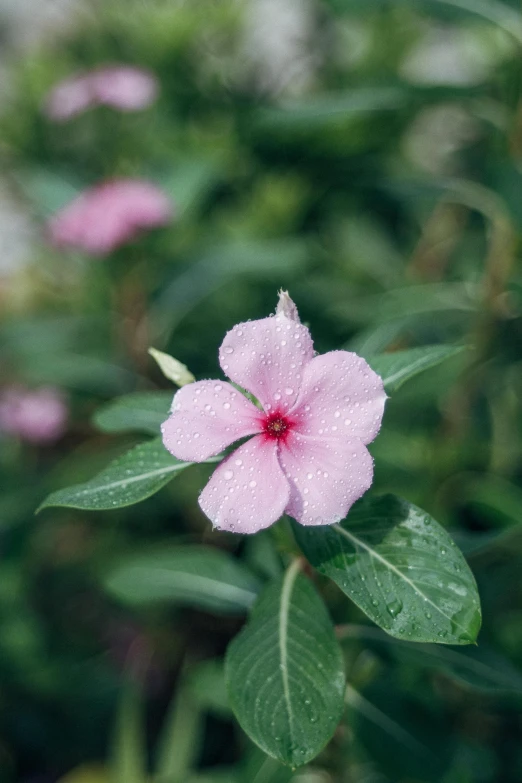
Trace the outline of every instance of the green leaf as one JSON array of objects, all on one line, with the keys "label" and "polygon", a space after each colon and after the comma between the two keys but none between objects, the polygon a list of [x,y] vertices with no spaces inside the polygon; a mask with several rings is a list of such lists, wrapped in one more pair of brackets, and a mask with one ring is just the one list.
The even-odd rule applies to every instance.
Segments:
[{"label": "green leaf", "polygon": [[138,392],[125,395],[102,407],[94,415],[93,422],[101,431],[109,433],[119,432],[138,431],[149,433],[155,435],[159,434],[161,425],[168,416],[173,396],[173,392]]},{"label": "green leaf", "polygon": [[405,105],[408,100],[408,91],[392,85],[391,87],[359,87],[313,98],[309,98],[305,101],[292,101],[280,108],[260,109],[255,118],[258,125],[264,129],[293,129],[302,127],[308,130],[317,126],[321,127],[333,120],[345,119],[376,112],[395,111]]},{"label": "green leaf", "polygon": [[401,4],[400,0],[352,0],[348,3],[343,0],[329,0],[341,13],[348,11],[352,14],[359,7],[367,14],[369,10],[382,7],[391,6],[395,8],[402,4],[414,6],[417,11],[422,5],[433,14],[447,20],[446,9],[448,8],[455,12],[455,18],[464,18],[469,13],[480,17],[496,25],[515,38],[518,42],[522,44],[522,17],[518,11],[507,3],[500,0],[419,0],[404,0]]},{"label": "green leaf", "polygon": [[366,647],[369,643],[386,644],[398,659],[415,666],[442,671],[467,687],[486,692],[522,694],[522,673],[506,658],[494,650],[483,646],[471,646],[457,650],[444,646],[428,644],[420,644],[414,645],[392,638],[378,629],[370,626],[351,624],[339,628],[338,636],[343,641],[357,641],[364,640]]},{"label": "green leaf", "polygon": [[45,217],[61,209],[77,197],[84,187],[82,183],[70,181],[69,174],[63,176],[59,173],[48,169],[35,167],[18,172],[17,178],[21,189],[38,213]]},{"label": "green leaf", "polygon": [[406,381],[425,370],[435,366],[445,360],[462,352],[467,346],[432,345],[400,351],[382,354],[368,358],[368,362],[372,368],[383,380],[386,391],[391,392],[397,391]]},{"label": "green leaf", "polygon": [[197,758],[199,754],[203,732],[203,712],[184,683],[181,685],[171,701],[162,731],[158,742],[156,770],[153,783],[185,783],[192,769],[197,766]]},{"label": "green leaf", "polygon": [[196,702],[206,711],[230,718],[231,709],[226,688],[223,660],[210,659],[198,662],[195,666],[191,665],[187,680],[187,684]]},{"label": "green leaf", "polygon": [[91,355],[68,352],[57,353],[48,352],[30,358],[25,368],[25,376],[34,383],[47,383],[54,384],[64,387],[110,396],[124,392],[135,386],[138,378],[134,373],[107,360]]},{"label": "green leaf", "polygon": [[[44,501],[38,510],[51,506],[59,506],[90,510],[102,510],[119,508],[137,503],[149,497],[157,492],[182,470],[192,464],[176,460],[164,447],[160,437],[151,441],[140,444],[114,461],[90,481],[53,492]],[[209,461],[217,461],[217,457]]]},{"label": "green leaf", "polygon": [[153,333],[157,336],[168,333],[203,299],[229,279],[244,275],[260,276],[271,279],[275,274],[280,281],[281,276],[295,275],[308,259],[310,253],[307,242],[300,239],[247,240],[237,239],[206,245],[192,260],[183,273],[178,273],[164,289],[152,309],[150,315],[153,326]]},{"label": "green leaf", "polygon": [[394,741],[400,744],[408,751],[428,758],[430,755],[428,749],[420,743],[407,731],[403,727],[380,710],[365,698],[355,689],[349,684],[347,684],[346,691],[346,701],[349,706],[361,714],[369,721],[393,738]]},{"label": "green leaf", "polygon": [[423,510],[393,495],[364,499],[356,504],[342,523],[325,528],[304,527],[294,523],[294,532],[299,545],[312,565],[335,582],[375,623],[396,638],[418,642],[437,642],[447,644],[467,644],[475,642],[481,623],[480,602],[474,578],[463,556],[445,530]]},{"label": "green leaf", "polygon": [[315,757],[331,737],[342,714],[345,680],[341,650],[325,607],[311,583],[298,572],[299,561],[295,561],[283,577],[267,587],[256,602],[248,623],[227,649],[225,674],[231,705],[242,728],[265,753],[292,767],[301,766]]},{"label": "green leaf", "polygon": [[178,219],[184,218],[196,211],[219,179],[222,166],[217,155],[213,158],[193,158],[189,157],[176,162],[173,168],[167,171],[163,176],[159,175],[158,180],[162,187],[172,198],[176,208],[176,215]]},{"label": "green leaf", "polygon": [[192,383],[196,380],[194,376],[183,363],[166,353],[158,350],[153,347],[149,347],[148,352],[155,360],[164,376],[179,386],[183,386]]},{"label": "green leaf", "polygon": [[108,590],[122,601],[133,604],[144,604],[156,601],[168,601],[222,613],[235,613],[247,611],[256,599],[260,586],[259,581],[238,561],[226,552],[213,548],[201,546],[163,546],[123,558],[103,579]]},{"label": "green leaf", "polygon": [[144,729],[142,725],[142,707],[141,698],[135,685],[129,682],[124,685],[118,709],[113,745],[112,778],[115,783],[146,783],[147,777]]}]

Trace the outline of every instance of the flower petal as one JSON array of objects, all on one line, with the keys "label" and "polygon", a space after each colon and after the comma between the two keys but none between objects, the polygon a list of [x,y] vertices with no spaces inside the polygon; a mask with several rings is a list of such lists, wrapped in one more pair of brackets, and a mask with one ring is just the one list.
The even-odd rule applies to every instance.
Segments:
[{"label": "flower petal", "polygon": [[343,519],[354,502],[363,495],[371,485],[373,476],[373,460],[365,446],[359,440],[332,441],[302,436],[295,432],[291,432],[280,450],[280,462],[290,485],[290,499],[285,512],[304,525],[317,525],[332,524]]},{"label": "flower petal", "polygon": [[280,466],[277,454],[277,442],[258,436],[246,442],[224,460],[215,471],[206,487],[200,495],[199,504],[203,511],[217,528],[238,533],[254,533],[271,525],[281,517],[289,500],[289,484]]},{"label": "flower petal", "polygon": [[199,462],[215,455],[235,441],[246,436],[258,433],[262,430],[262,414],[247,398],[228,383],[208,380],[196,382],[183,387],[174,396],[171,415],[162,425],[163,442],[167,449],[178,459]]},{"label": "flower petal", "polygon": [[295,401],[300,387],[304,368],[314,356],[313,345],[309,330],[304,326],[282,315],[241,323],[228,332],[221,346],[219,354],[221,367],[228,377],[256,396],[267,411],[277,408],[283,412],[289,409]]},{"label": "flower petal", "polygon": [[304,435],[336,440],[358,439],[367,444],[375,438],[379,431],[387,397],[385,393],[382,380],[369,366],[365,360],[354,353],[345,351],[333,351],[314,358],[305,368],[299,396],[291,413],[297,431]]}]

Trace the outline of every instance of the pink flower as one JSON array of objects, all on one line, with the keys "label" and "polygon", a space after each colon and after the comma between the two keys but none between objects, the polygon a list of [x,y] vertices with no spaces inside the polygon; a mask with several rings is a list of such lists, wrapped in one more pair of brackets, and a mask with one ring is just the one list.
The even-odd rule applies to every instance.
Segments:
[{"label": "pink flower", "polygon": [[47,387],[31,390],[20,387],[10,387],[0,392],[0,431],[5,433],[33,443],[44,443],[54,441],[61,437],[65,430],[68,416],[68,409],[63,396],[58,389]]},{"label": "pink flower", "polygon": [[60,122],[65,121],[96,105],[106,105],[124,112],[136,111],[149,107],[157,96],[158,82],[154,75],[145,70],[129,66],[110,66],[67,78],[54,87],[47,98],[44,109],[47,115],[53,120]]},{"label": "pink flower", "polygon": [[352,504],[371,486],[373,474],[373,461],[365,446],[376,437],[380,428],[386,397],[381,379],[360,356],[346,351],[335,351],[315,356],[310,331],[299,322],[295,305],[283,294],[275,316],[239,324],[226,334],[219,353],[221,367],[232,381],[255,395],[263,408],[258,408],[231,384],[220,381],[199,381],[181,388],[174,397],[170,416],[162,427],[163,441],[167,449],[180,460],[199,462],[217,454],[238,439],[253,436],[222,461],[198,499],[201,507],[216,528],[243,533],[252,533],[269,526],[285,512],[304,525],[332,524],[344,518]]},{"label": "pink flower", "polygon": [[153,184],[146,181],[127,179],[109,181],[84,192],[49,220],[49,231],[51,240],[54,245],[61,248],[66,247],[83,251],[95,256],[102,256],[133,240],[143,231],[164,225],[172,218],[172,205],[167,196]]}]

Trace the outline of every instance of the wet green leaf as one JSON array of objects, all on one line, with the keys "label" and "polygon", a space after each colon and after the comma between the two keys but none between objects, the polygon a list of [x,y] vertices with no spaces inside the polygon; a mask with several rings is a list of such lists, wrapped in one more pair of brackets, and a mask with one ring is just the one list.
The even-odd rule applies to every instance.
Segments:
[{"label": "wet green leaf", "polygon": [[115,509],[137,503],[156,493],[182,470],[192,464],[178,461],[166,450],[160,437],[151,441],[140,444],[114,461],[100,473],[89,481],[51,493],[40,506],[39,510],[51,506],[60,506],[91,510]]},{"label": "wet green leaf", "polygon": [[312,585],[298,570],[297,560],[288,570],[283,578],[269,585],[256,602],[248,623],[228,648],[226,659],[226,678],[231,705],[242,728],[265,753],[292,767],[301,766],[317,755],[331,737],[342,714],[345,678],[341,652],[325,607]]},{"label": "wet green leaf", "polygon": [[342,523],[328,527],[304,527],[294,523],[294,532],[299,545],[312,565],[335,582],[376,624],[397,638],[418,642],[438,642],[446,644],[469,644],[475,642],[481,623],[480,602],[474,578],[463,556],[445,530],[429,515],[418,507],[392,495],[359,500]]}]

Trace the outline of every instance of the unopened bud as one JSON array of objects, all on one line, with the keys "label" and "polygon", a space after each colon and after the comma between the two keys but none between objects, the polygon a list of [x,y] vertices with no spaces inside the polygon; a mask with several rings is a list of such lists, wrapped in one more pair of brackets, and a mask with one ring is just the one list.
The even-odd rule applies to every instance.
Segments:
[{"label": "unopened bud", "polygon": [[290,297],[287,291],[279,290],[279,299],[276,310],[276,316],[283,316],[300,324],[300,320],[297,308],[295,304]]}]

